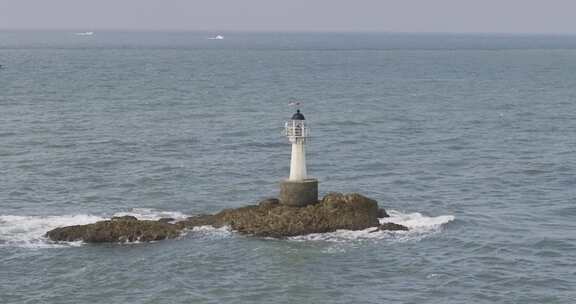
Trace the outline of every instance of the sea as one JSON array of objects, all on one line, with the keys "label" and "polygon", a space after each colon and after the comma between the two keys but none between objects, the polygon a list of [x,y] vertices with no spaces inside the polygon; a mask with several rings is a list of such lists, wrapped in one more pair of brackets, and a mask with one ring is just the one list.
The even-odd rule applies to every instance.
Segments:
[{"label": "sea", "polygon": [[[576,35],[494,34],[170,32],[101,32],[79,35],[73,31],[2,31],[0,35],[0,298],[2,304],[225,303],[576,303]],[[95,244],[50,242],[43,234],[56,227],[91,223],[118,215],[133,215],[141,219],[181,218],[254,203],[279,194],[279,183],[289,175],[290,144],[282,134],[283,124],[295,112],[295,101],[311,126],[312,138],[307,146],[308,174],[320,180],[320,192],[357,192],[374,199],[392,215],[382,220],[409,226],[408,232],[340,231],[281,239],[250,237],[225,228],[199,227],[176,239],[149,243]]]}]

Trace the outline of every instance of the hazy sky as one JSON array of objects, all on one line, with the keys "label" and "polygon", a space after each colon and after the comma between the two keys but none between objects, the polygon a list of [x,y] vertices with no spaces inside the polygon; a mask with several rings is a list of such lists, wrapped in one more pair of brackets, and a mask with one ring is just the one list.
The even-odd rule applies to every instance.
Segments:
[{"label": "hazy sky", "polygon": [[88,30],[111,29],[144,30],[194,30],[317,31],[381,31],[404,32],[475,32],[536,33],[576,33],[576,0],[343,0],[129,0],[0,0],[0,29],[65,29]]}]

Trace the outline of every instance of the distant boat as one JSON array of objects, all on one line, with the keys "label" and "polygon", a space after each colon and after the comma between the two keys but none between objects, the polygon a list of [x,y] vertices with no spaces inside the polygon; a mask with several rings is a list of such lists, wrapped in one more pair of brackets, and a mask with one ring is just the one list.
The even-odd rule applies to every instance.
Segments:
[{"label": "distant boat", "polygon": [[220,40],[224,39],[224,37],[220,35],[218,35],[214,37],[210,37],[207,39],[214,40]]},{"label": "distant boat", "polygon": [[90,36],[94,35],[94,32],[77,32],[79,33],[75,33],[75,35],[82,36]]}]

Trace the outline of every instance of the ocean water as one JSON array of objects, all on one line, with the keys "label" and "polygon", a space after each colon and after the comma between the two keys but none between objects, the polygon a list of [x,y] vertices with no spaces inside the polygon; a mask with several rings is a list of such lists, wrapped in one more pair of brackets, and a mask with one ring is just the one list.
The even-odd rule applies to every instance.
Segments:
[{"label": "ocean water", "polygon": [[[0,281],[0,303],[534,303],[576,303],[576,36],[318,33],[146,33],[98,32],[91,36],[78,36],[70,32],[0,32]],[[241,236],[228,229],[197,228],[178,239],[152,243],[90,245],[81,243],[53,244],[42,235],[54,227],[94,222],[115,215],[131,214],[141,218],[184,217],[252,203],[277,194],[279,181],[288,176],[290,146],[281,134],[283,123],[295,110],[286,104],[293,99],[303,100],[302,110],[312,127],[313,140],[308,149],[309,174],[321,180],[320,191],[359,192],[373,198],[393,216],[385,220],[410,226],[411,232],[340,231],[278,240]],[[218,34],[225,36],[223,40],[205,39]]]}]

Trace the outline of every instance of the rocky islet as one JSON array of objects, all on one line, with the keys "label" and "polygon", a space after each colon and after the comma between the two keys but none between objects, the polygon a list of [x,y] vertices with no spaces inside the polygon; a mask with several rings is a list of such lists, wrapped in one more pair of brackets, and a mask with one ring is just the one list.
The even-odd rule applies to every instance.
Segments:
[{"label": "rocky islet", "polygon": [[169,218],[165,218],[158,220],[139,220],[132,216],[113,217],[109,220],[101,221],[91,224],[60,227],[47,232],[46,236],[53,241],[83,241],[89,243],[118,242],[133,242],[138,241],[145,242],[176,238],[181,235],[183,231],[202,226],[222,227],[227,226],[238,233],[260,237],[282,238],[315,233],[325,233],[343,229],[348,230],[361,230],[374,227],[374,231],[385,230],[408,230],[406,226],[390,223],[380,224],[378,218],[387,217],[386,210],[378,208],[378,203],[374,200],[357,193],[344,194],[340,193],[328,193],[318,202],[301,207],[282,205],[278,199],[272,198],[264,200],[255,205],[251,205],[232,209],[225,209],[215,214],[196,215],[179,221]]}]

